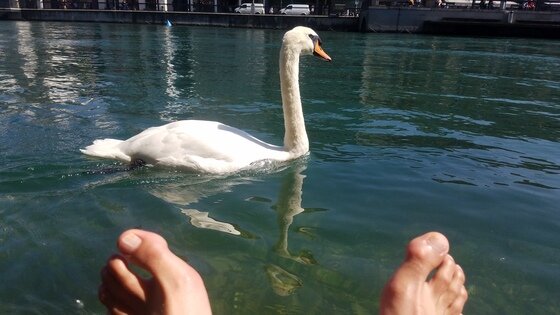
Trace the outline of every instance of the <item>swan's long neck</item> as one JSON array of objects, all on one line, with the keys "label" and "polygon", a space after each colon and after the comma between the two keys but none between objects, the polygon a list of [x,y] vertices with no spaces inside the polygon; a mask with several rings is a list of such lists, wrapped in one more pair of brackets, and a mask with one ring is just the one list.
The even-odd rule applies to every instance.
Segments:
[{"label": "swan's long neck", "polygon": [[283,45],[280,54],[279,65],[280,63],[280,77],[285,129],[284,145],[285,149],[295,157],[305,154],[309,151],[309,144],[306,131],[305,126],[299,88],[299,58],[300,52],[289,45]]}]

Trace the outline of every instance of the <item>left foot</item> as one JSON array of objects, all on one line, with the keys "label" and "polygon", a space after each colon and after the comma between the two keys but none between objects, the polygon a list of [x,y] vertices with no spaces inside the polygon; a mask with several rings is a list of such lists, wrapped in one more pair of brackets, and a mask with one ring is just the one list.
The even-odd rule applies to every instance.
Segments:
[{"label": "left foot", "polygon": [[[181,314],[202,315],[211,314],[210,304],[203,281],[197,271],[170,251],[165,240],[157,234],[140,230],[127,230],[119,237],[117,245],[121,254],[111,257],[102,271],[102,283],[99,289],[99,299],[107,308],[109,314]],[[134,264],[149,272],[153,277],[149,279],[144,279],[131,270],[129,264]]]}]

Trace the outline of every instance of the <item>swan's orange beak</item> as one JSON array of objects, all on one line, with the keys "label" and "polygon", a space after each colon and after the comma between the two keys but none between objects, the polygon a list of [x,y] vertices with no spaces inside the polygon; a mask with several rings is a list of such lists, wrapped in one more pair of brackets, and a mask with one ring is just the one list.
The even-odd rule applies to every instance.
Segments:
[{"label": "swan's orange beak", "polygon": [[326,61],[332,61],[331,57],[327,55],[323,49],[322,49],[321,45],[320,40],[316,40],[315,42],[314,40],[314,50],[313,54],[318,57]]}]

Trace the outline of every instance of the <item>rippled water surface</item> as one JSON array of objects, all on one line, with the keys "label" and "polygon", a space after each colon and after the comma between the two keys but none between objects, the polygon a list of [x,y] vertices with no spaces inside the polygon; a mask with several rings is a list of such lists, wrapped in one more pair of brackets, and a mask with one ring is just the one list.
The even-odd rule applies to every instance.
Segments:
[{"label": "rippled water surface", "polygon": [[310,156],[279,169],[216,177],[147,168],[125,173],[120,163],[83,156],[78,150],[99,138],[127,138],[148,127],[180,119],[212,119],[241,128],[269,142],[280,144],[283,138],[277,60],[281,31],[133,25],[0,22],[0,279],[0,314],[40,314],[104,313],[96,298],[100,267],[114,250],[115,238],[125,228],[140,227],[163,233],[173,249],[203,273],[216,314],[368,314],[376,311],[381,288],[403,256],[403,247],[412,236],[434,229],[446,233],[452,244],[451,252],[467,272],[470,299],[465,314],[560,314],[560,67],[560,42],[524,39],[443,37],[322,32],[324,47],[335,61],[327,64],[310,57],[302,59],[301,88],[311,149]]}]

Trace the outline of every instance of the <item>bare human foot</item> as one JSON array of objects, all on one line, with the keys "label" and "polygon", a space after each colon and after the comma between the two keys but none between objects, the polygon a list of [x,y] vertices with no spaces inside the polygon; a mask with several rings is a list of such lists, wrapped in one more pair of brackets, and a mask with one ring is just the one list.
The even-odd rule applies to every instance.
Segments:
[{"label": "bare human foot", "polygon": [[[430,232],[416,238],[409,243],[407,250],[407,257],[388,282],[383,290],[380,314],[385,315],[406,314],[429,315],[456,315],[461,314],[468,296],[464,286],[465,276],[460,266],[455,263],[452,257],[448,255],[449,247],[448,241],[442,234],[435,232]],[[434,270],[433,276],[428,279]]]},{"label": "bare human foot", "polygon": [[[207,293],[203,281],[198,272],[170,251],[165,240],[157,234],[140,230],[128,230],[121,234],[116,244],[121,254],[110,258],[102,271],[102,283],[99,289],[99,299],[106,307],[109,314],[186,314],[199,315],[212,314]],[[134,264],[147,271],[154,277],[150,279],[143,279],[130,269],[129,264]]]},{"label": "bare human foot", "polygon": [[[201,315],[212,314],[206,290],[199,273],[170,251],[165,240],[157,234],[140,230],[128,230],[119,237],[117,245],[121,254],[111,257],[102,271],[102,283],[99,289],[99,298],[111,314],[190,314]],[[456,315],[461,313],[467,298],[467,293],[464,285],[465,277],[463,272],[448,253],[450,244],[441,233],[431,232],[418,237],[409,243],[407,257],[385,286],[381,302],[381,315],[403,314],[432,315]],[[128,267],[130,262],[146,270],[154,276],[150,279],[142,279]],[[428,278],[435,269],[433,276]]]}]

